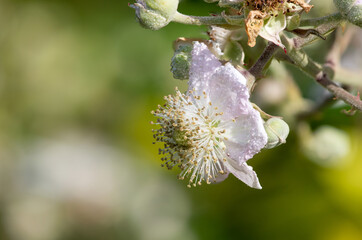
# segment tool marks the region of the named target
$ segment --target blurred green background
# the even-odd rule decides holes
[[[340,113],[346,106],[338,104],[313,119],[312,127],[330,124],[346,132],[350,143],[349,153],[330,167],[312,161],[304,155],[294,129],[285,145],[272,150],[264,150],[249,162],[258,174],[263,190],[253,190],[232,176],[222,183],[187,189],[186,183],[176,179],[176,173],[161,168],[156,146],[151,144],[152,140],[150,111],[160,104],[164,95],[172,93],[175,86],[185,89],[187,83],[172,79],[169,64],[173,54],[172,43],[178,37],[206,37],[204,27],[188,26],[173,23],[158,32],[142,29],[135,20],[134,10],[127,6],[127,1],[73,0],[0,0],[0,240],[13,240],[152,239],[156,240],[199,239],[292,239],[353,240],[362,239],[362,138],[361,115],[350,116]],[[206,15],[218,9],[199,0],[185,0],[180,3],[179,11],[188,14]],[[303,96],[314,99],[322,89],[296,69],[290,68],[303,90]],[[331,1],[316,1],[312,14],[320,16],[334,11]],[[330,41],[309,48],[309,52],[319,60],[323,60],[323,53],[330,45]],[[349,52],[354,54],[360,46],[360,34]],[[351,56],[344,64],[357,65]],[[361,54],[357,54],[357,58],[361,61]]]

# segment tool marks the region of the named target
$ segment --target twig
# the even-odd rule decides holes
[[[255,63],[249,70],[250,73],[256,78],[261,77],[263,69],[272,57],[277,49],[279,48],[277,45],[271,42],[269,42],[267,46],[261,55]]]
[[[353,107],[359,110],[360,111],[362,111],[362,102],[359,96],[354,96],[342,88],[340,87],[328,78],[327,74],[323,72],[320,72],[316,77],[316,81],[321,85],[323,86],[333,94],[337,98],[342,100]]]
[[[309,19],[301,20],[300,25],[301,27],[306,26],[317,26],[330,22],[339,21],[343,19],[343,16],[341,15],[342,14],[338,12],[326,16],[312,19]]]
[[[226,24],[231,25],[230,22],[227,21],[224,16],[191,16],[187,15],[177,12],[174,16],[172,20],[174,22],[185,24],[194,25],[222,25]],[[240,20],[244,19],[244,15],[231,15],[233,16],[228,16],[229,19]]]
[[[279,47],[270,41],[267,46],[261,55],[251,68],[247,71],[242,73],[247,79],[247,86],[250,92],[253,91],[253,88],[256,80],[262,76],[262,72],[267,63],[268,63],[273,56],[276,51]]]
[[[345,90],[329,79],[329,78],[325,72],[324,73],[321,65],[315,62],[302,50],[297,48],[292,44],[294,43],[293,39],[289,39],[283,34],[281,37],[283,43],[286,47],[288,51],[288,55],[293,62],[297,66],[304,71],[313,78],[321,85],[331,92],[335,97],[342,100],[356,109],[362,111],[362,101],[358,96],[354,96]]]

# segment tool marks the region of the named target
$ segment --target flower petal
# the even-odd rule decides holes
[[[285,48],[285,47],[281,42],[279,34],[281,32],[286,28],[286,18],[284,14],[280,13],[279,13],[277,17],[274,16],[269,18],[269,19],[266,25],[260,30],[259,35],[265,39],[272,42],[277,45],[283,48]]]
[[[244,76],[229,63],[224,66],[219,67],[213,75],[211,80],[209,84],[209,96],[211,101],[213,105],[219,108],[219,110],[223,112],[223,119],[229,119],[234,118],[240,115],[248,112],[248,110],[251,106],[249,100],[249,94],[248,90],[246,86],[246,80]]]
[[[214,183],[219,183],[223,181],[228,177],[229,173],[228,171],[227,173],[223,174],[219,174],[214,181]]]
[[[240,164],[251,158],[263,148],[267,142],[267,135],[263,126],[263,121],[259,113],[254,109],[249,101],[249,93],[246,84],[246,80],[244,76],[229,63],[224,66],[219,67],[213,76],[209,84],[210,94],[209,96],[213,106],[218,107],[218,111],[223,112],[222,119],[225,120],[220,123],[220,127],[226,130],[226,137],[228,139],[224,141],[228,154]],[[235,122],[230,120],[235,119]]]
[[[201,97],[203,91],[208,92],[208,87],[211,76],[215,73],[216,69],[222,65],[219,61],[209,50],[207,46],[203,43],[198,42],[194,42],[192,53],[192,59],[190,69],[189,90],[194,90],[196,95],[200,95]]]
[[[250,159],[262,149],[266,145],[267,141],[267,135],[263,125],[263,121],[259,113],[255,109],[251,109],[248,114],[241,115],[237,118],[235,122],[231,122],[226,128],[227,138],[224,142],[227,150],[228,155],[238,163],[240,164]]]
[[[250,187],[258,189],[262,189],[261,185],[260,184],[256,173],[251,166],[249,166],[245,163],[244,163],[240,165],[236,164],[232,159],[227,160],[229,161],[224,162],[224,164],[227,170],[240,180],[246,184]]]

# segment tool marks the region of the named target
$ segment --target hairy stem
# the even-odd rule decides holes
[[[309,26],[317,26],[331,22],[341,21],[343,18],[343,16],[338,12],[331,14],[326,16],[312,19],[309,19],[301,20],[300,25],[300,27]]]
[[[271,59],[276,51],[279,47],[273,43],[271,42],[269,42],[267,46],[261,55],[255,63],[248,71],[253,77],[248,79],[248,89],[251,90],[252,90],[255,82],[258,77],[259,79],[262,75],[262,72],[264,68]]]
[[[177,12],[174,16],[173,20],[171,21],[184,24],[195,25],[218,25],[231,24],[222,16],[191,16],[183,14]],[[235,15],[233,16],[228,16],[229,19],[240,20],[244,19],[244,16],[240,15]]]
[[[353,107],[361,111],[362,111],[362,102],[359,96],[354,96],[342,88],[340,87],[328,78],[327,74],[323,72],[319,72],[316,77],[316,81],[321,85],[323,86],[338,98],[342,100]]]
[[[265,66],[269,61],[271,59],[275,52],[279,47],[275,44],[271,42],[269,42],[267,46],[261,55],[255,63],[249,70],[250,73],[256,78],[261,77],[262,73],[263,70]]]

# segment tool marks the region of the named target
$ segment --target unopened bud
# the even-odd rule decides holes
[[[172,56],[171,65],[171,72],[173,73],[173,77],[176,79],[185,80],[189,78],[189,73],[191,61],[191,57],[192,45],[188,43],[184,43],[186,44],[180,44],[176,50],[173,57]]]
[[[348,21],[360,27],[362,27],[362,0],[334,0],[334,3],[342,15],[347,18]]]
[[[278,146],[286,142],[286,138],[288,137],[289,131],[289,127],[287,123],[281,119],[279,118],[274,117],[269,119],[264,123],[264,127],[268,137],[268,141],[265,147],[265,148],[270,149]]]
[[[135,9],[137,19],[143,27],[148,29],[157,30],[161,28],[166,26],[173,18],[177,11],[179,0],[137,0],[137,2],[129,6]]]

